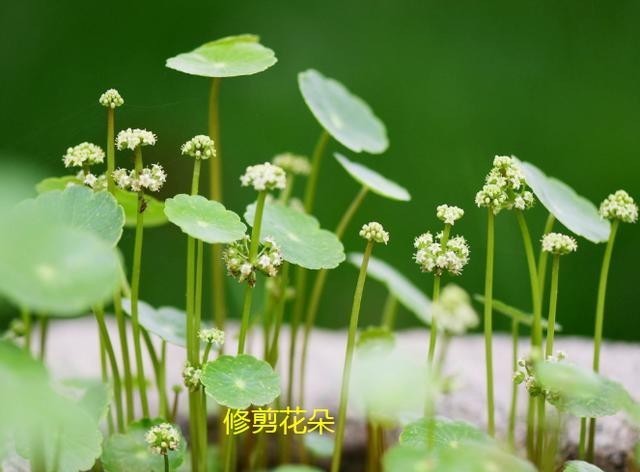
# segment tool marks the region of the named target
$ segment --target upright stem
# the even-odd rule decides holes
[[[438,334],[437,319],[432,313],[431,319],[430,334],[428,357],[429,366],[434,367],[434,363],[436,343]],[[439,299],[441,280],[441,276],[436,274],[434,277],[433,296],[432,297],[433,303],[437,303]],[[448,241],[451,225],[449,224],[445,224],[440,244],[443,251],[445,249]]]
[[[279,339],[286,301],[285,291],[288,283],[289,263],[284,262],[280,276],[280,291],[281,295],[279,299],[276,307],[274,323],[274,331],[269,353],[267,360],[274,369],[276,366],[279,354]],[[288,390],[288,400],[291,401],[291,390]],[[292,369],[290,364],[289,370],[291,373]],[[290,363],[294,359],[290,357]],[[288,385],[292,385],[290,381]]]
[[[221,79],[214,76],[211,82],[209,98],[209,135],[214,141],[216,148],[216,157],[210,160],[209,174],[210,186],[210,199],[222,202],[222,157],[220,137],[219,106],[219,98]],[[216,326],[220,329],[224,329],[226,317],[226,304],[225,281],[223,269],[221,262],[222,247],[218,244],[212,246],[211,257],[212,291],[213,295],[214,319]]]
[[[512,389],[511,402],[509,411],[508,432],[508,439],[510,447],[513,449],[515,448],[515,428],[517,412],[517,402],[519,385],[512,381]],[[519,324],[515,317],[512,321],[512,371],[515,373],[518,369],[518,353],[519,331]]]
[[[311,171],[307,181],[304,198],[304,205],[306,213],[312,213],[315,200],[320,167],[326,146],[329,140],[330,136],[327,131],[323,129],[317,142],[312,155],[311,164]]]
[[[600,364],[600,351],[603,333],[604,316],[608,276],[611,262],[612,253],[619,224],[619,221],[615,220],[611,224],[610,233],[603,259],[599,281],[596,310],[595,322],[594,343],[593,368],[595,372],[599,372]],[[592,461],[594,456],[596,419],[591,417],[589,425],[587,460]]]
[[[115,183],[113,177],[113,172],[115,169],[115,143],[114,139],[115,119],[115,109],[111,108],[107,108],[107,150],[106,154],[107,160],[107,188],[110,194],[114,194],[115,190]]]
[[[126,325],[125,317],[122,308],[122,295],[119,287],[114,293],[113,300],[113,304],[118,330],[118,335],[120,343],[121,356],[123,360],[123,372],[126,408],[126,413],[127,423],[132,422],[135,416],[132,377],[131,367]]]
[[[308,347],[311,333],[316,317],[328,273],[327,269],[321,269],[316,276],[312,290],[306,314],[301,357],[300,361],[299,388],[299,404],[304,406],[304,387],[306,364],[308,352]],[[368,188],[362,187],[359,192],[347,208],[340,220],[335,231],[336,236],[341,240],[349,224],[362,203],[368,192]],[[290,351],[290,357],[295,351],[296,347],[297,329],[304,304],[297,299],[292,320],[292,345]],[[302,292],[297,289],[301,290],[305,287],[296,287],[296,296],[300,297]],[[290,382],[293,381],[291,375]]]
[[[546,287],[546,270],[548,257],[548,253],[545,251],[540,251],[538,262],[538,268],[537,272],[539,284],[539,298],[541,305],[541,311],[542,309],[542,300],[544,299],[544,295]],[[555,221],[555,217],[551,214],[549,214],[546,221],[543,234],[547,234],[551,232],[553,228]]]
[[[164,471],[166,472],[170,472],[170,470],[168,454],[165,454],[163,455],[164,459]]]
[[[253,264],[257,255],[259,245],[262,221],[267,192],[263,191],[258,193],[249,249],[249,261]],[[253,288],[247,284],[245,292],[240,332],[238,346],[238,354],[244,353],[247,333],[249,325],[253,293]]]
[[[347,406],[349,391],[349,384],[357,331],[360,308],[367,272],[367,268],[373,247],[373,242],[369,241],[366,247],[361,265],[354,295],[347,341],[344,369],[343,373],[338,417],[337,421],[334,451],[331,466],[331,472],[339,472],[340,468],[346,421]]]
[[[44,361],[46,354],[46,349],[48,333],[49,321],[49,317],[44,316],[40,318],[40,348],[39,352],[40,360]]]
[[[487,242],[486,263],[484,303],[484,331],[485,341],[486,375],[487,410],[488,420],[488,431],[489,435],[494,436],[495,432],[494,407],[493,369],[492,342],[492,315],[493,293],[494,244],[495,233],[494,222],[495,217],[491,209],[488,209],[487,228]]]
[[[22,306],[21,311],[21,316],[23,321],[25,333],[24,336],[24,349],[28,352],[30,352],[31,346],[32,323],[32,319],[31,314],[28,308]]]
[[[549,358],[553,353],[555,322],[557,309],[558,287],[559,271],[560,255],[554,255],[552,265],[550,295],[548,321],[545,356]]]
[[[396,314],[397,316],[398,302],[396,297],[391,293],[389,293],[386,299],[382,315],[381,325],[391,331],[394,329]]]

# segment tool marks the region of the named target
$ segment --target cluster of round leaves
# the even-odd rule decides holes
[[[254,261],[249,260],[250,242],[249,236],[245,235],[243,238],[228,245],[223,252],[223,259],[227,267],[228,274],[240,282],[246,281],[252,288],[255,284],[258,270],[268,277],[273,277],[277,275],[279,268],[284,261],[282,253],[279,247],[273,239],[268,237],[264,239],[259,248],[258,253]]]
[[[449,238],[443,243],[443,232],[438,233],[434,236],[431,232],[426,232],[416,238],[414,242],[414,247],[416,251],[414,254],[414,260],[420,267],[423,272],[431,272],[438,276],[446,272],[455,275],[460,275],[463,269],[469,261],[470,250],[465,238],[462,236],[456,236]]]
[[[494,215],[505,209],[509,210],[514,208],[520,210],[524,210],[530,208],[534,203],[534,197],[532,192],[528,190],[523,173],[516,158],[512,156],[496,156],[493,162],[493,166],[486,178],[483,188],[476,194],[475,201],[478,207],[485,207],[491,209]]]

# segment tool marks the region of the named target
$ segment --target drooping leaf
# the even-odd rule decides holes
[[[164,202],[160,201],[151,195],[145,195],[145,206],[143,222],[145,228],[160,226],[166,224],[168,220],[164,212]],[[138,207],[138,198],[137,193],[116,188],[115,193],[115,197],[124,210],[125,214],[125,227],[136,227]]]
[[[259,43],[259,36],[245,34],[244,35],[230,36],[206,43],[190,52],[179,54],[166,60],[166,67],[188,74],[209,77],[229,77],[255,74],[264,71],[276,63],[277,59],[273,51]]]
[[[440,417],[433,419],[427,418],[423,418],[407,425],[403,430],[399,438],[400,443],[406,445],[414,447],[431,447],[435,449],[439,449],[458,448],[462,442],[470,440],[480,442],[492,442],[491,438],[472,424],[462,421],[451,420],[447,418]],[[427,444],[428,441],[433,441],[430,445]]]
[[[569,461],[564,464],[563,472],[604,472],[600,468],[592,464],[582,461],[575,460],[573,461]]]
[[[181,194],[165,200],[165,213],[170,221],[180,227],[183,232],[195,238],[211,244],[222,243],[230,243],[242,238],[246,231],[246,227],[241,221],[239,216],[233,212],[226,209],[221,203],[209,200],[199,195],[191,195]]]
[[[126,434],[114,434],[107,439],[104,446],[104,450],[101,460],[105,472],[137,471],[154,472],[164,472],[164,460],[162,456],[151,451],[145,439],[145,435],[152,426],[164,422],[160,419],[152,420],[145,419],[129,425]],[[183,461],[186,449],[186,442],[182,436],[178,450],[168,452],[169,463],[172,471],[178,468]]]
[[[46,192],[33,199],[26,200],[18,205],[17,209],[23,217],[32,219],[42,225],[57,225],[84,230],[90,232],[114,247],[121,237],[124,223],[124,212],[112,195],[105,191],[95,192],[88,187],[77,185],[73,185],[62,191],[55,190]]]
[[[291,263],[313,270],[336,268],[345,258],[344,249],[342,244],[335,234],[327,230],[321,229],[317,220],[312,216],[295,210],[279,203],[267,203],[264,210],[261,233],[261,241],[268,237],[272,237],[281,249],[285,260]],[[253,225],[255,210],[255,203],[248,206],[243,218],[249,225]]]
[[[171,307],[161,307],[156,309],[144,301],[138,301],[138,316],[140,325],[150,332],[158,336],[166,342],[182,347],[186,347],[186,315],[184,311]],[[131,299],[123,299],[122,304],[123,310],[129,315],[131,315]]]
[[[49,177],[42,180],[36,185],[36,190],[38,194],[40,194],[51,191],[56,190],[64,190],[68,187],[74,185],[80,185],[83,183],[76,176],[70,175],[65,176],[57,177]]]
[[[298,83],[305,102],[313,114],[327,132],[343,145],[354,152],[366,152],[374,154],[380,154],[388,148],[388,141],[385,126],[362,99],[354,95],[341,84],[335,80],[324,76],[316,70],[310,69],[298,74]]]
[[[397,298],[399,302],[426,324],[430,324],[431,316],[431,302],[427,296],[402,274],[387,263],[375,257],[371,257],[367,269],[367,274],[371,277],[387,286],[387,289]],[[350,253],[347,258],[353,265],[359,268],[362,262],[363,253]]]
[[[533,326],[533,315],[530,314],[496,299],[493,298],[492,305],[495,312],[517,321],[518,323],[529,326]],[[475,293],[474,299],[484,305],[484,296]],[[543,329],[548,329],[548,322],[546,318],[541,318],[541,325]],[[562,332],[562,326],[556,322],[555,325],[555,332]]]
[[[593,418],[612,415],[621,410],[631,410],[635,404],[623,386],[591,371],[580,368],[566,362],[538,362],[535,368],[537,381],[544,387],[559,394],[558,400],[553,402],[557,408],[578,417],[589,417]]]
[[[407,201],[411,200],[411,196],[407,190],[396,183],[388,179],[377,172],[359,163],[351,161],[341,154],[337,152],[333,155],[346,171],[359,183],[371,191],[381,196],[392,200]]]
[[[269,404],[280,395],[280,380],[279,376],[268,363],[246,354],[235,356],[223,355],[205,365],[202,376],[202,383],[207,394],[213,398],[218,404],[234,409],[245,409],[252,405],[261,406]]]
[[[12,232],[3,232],[0,236],[0,293],[17,305],[27,307],[34,311],[47,316],[71,316],[80,314],[109,298],[119,283],[120,275],[119,260],[115,249],[108,243],[89,232],[75,228],[57,225],[43,225],[18,218],[10,223]]]
[[[536,196],[545,207],[557,220],[574,233],[596,243],[607,242],[610,232],[610,225],[608,221],[601,218],[597,209],[591,201],[579,195],[570,187],[558,179],[548,176],[535,166],[527,162],[521,162],[521,168],[527,183],[534,192]]]

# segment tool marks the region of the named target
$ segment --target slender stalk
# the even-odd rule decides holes
[[[170,472],[170,470],[168,454],[165,454],[163,455],[164,459],[164,471],[166,472]]]
[[[288,283],[289,263],[284,262],[280,277],[280,289],[281,295],[278,301],[275,313],[273,340],[272,338],[269,354],[267,360],[274,369],[276,366],[279,354],[279,339],[286,302],[285,290]],[[290,403],[291,397],[291,391],[289,388],[288,393],[288,400]],[[292,370],[291,365],[289,369],[290,373]],[[290,357],[290,363],[294,359]],[[292,384],[289,381],[289,386]]]
[[[111,108],[107,108],[107,150],[106,154],[107,160],[107,188],[110,194],[114,194],[115,190],[115,183],[113,177],[113,173],[115,169],[115,142],[114,138],[115,120],[115,109]]]
[[[349,392],[349,384],[357,331],[360,308],[367,272],[367,268],[373,248],[373,242],[369,240],[365,250],[358,278],[354,295],[347,341],[344,369],[343,371],[338,418],[337,421],[334,451],[331,466],[331,472],[339,472],[340,468],[345,431],[346,422],[347,404]]]
[[[156,384],[158,395],[160,408],[159,409],[159,416],[165,418],[166,418],[167,400],[167,396],[163,377],[162,366],[163,362],[162,357],[158,357],[158,355],[148,332],[142,329],[141,334],[149,355],[156,380]]]
[[[24,349],[28,352],[30,352],[31,346],[32,324],[32,319],[31,314],[28,308],[22,306],[21,311],[21,316],[23,321],[25,333],[24,334]]]
[[[327,269],[321,269],[316,276],[309,301],[306,314],[299,371],[299,404],[304,406],[304,384],[309,342],[312,329],[315,322],[326,280],[328,273]],[[362,187],[342,216],[336,228],[335,233],[338,239],[342,239],[349,224],[362,203],[368,192],[366,188]],[[299,323],[302,309],[304,305],[304,298],[296,299],[296,305],[292,322],[292,345],[290,349],[290,355],[295,354],[297,333],[297,326]],[[301,297],[303,287],[296,287],[296,297]],[[293,382],[293,376],[290,376],[290,382]]]
[[[600,351],[603,334],[604,316],[608,276],[610,268],[612,254],[619,223],[619,221],[615,220],[611,222],[610,233],[603,259],[599,281],[597,298],[595,322],[594,339],[593,370],[599,373],[600,363]],[[595,442],[596,418],[591,418],[589,423],[587,460],[593,462]]]
[[[488,422],[488,433],[493,437],[495,433],[494,404],[493,367],[492,344],[492,321],[493,287],[494,254],[495,232],[494,222],[495,217],[491,209],[489,208],[487,222],[487,243],[486,262],[484,304],[484,331],[485,341],[486,375],[487,408]]]
[[[578,449],[578,459],[582,460],[585,458],[586,450],[587,423],[587,418],[583,417],[580,420],[579,446]]]
[[[539,298],[541,302],[541,310],[542,308],[542,300],[544,299],[544,295],[546,287],[546,270],[548,258],[548,253],[544,251],[540,251],[538,262],[538,268],[537,272],[539,284]],[[546,221],[543,234],[547,234],[551,232],[553,228],[555,221],[555,217],[551,214],[549,214]]]
[[[306,213],[312,213],[316,195],[317,185],[322,158],[323,158],[325,149],[330,137],[326,130],[323,129],[314,149],[311,160],[311,171],[307,181],[304,198],[304,205]]]
[[[106,325],[103,308],[101,306],[97,306],[94,310],[99,329],[100,337],[108,357],[110,364],[112,374],[114,391],[114,399],[116,414],[117,428],[119,432],[124,431],[124,418],[122,400],[122,391],[120,379],[120,375],[115,354]]]
[[[140,334],[140,329],[138,313],[138,306],[140,283],[142,251],[144,224],[144,218],[143,214],[144,206],[144,192],[138,191],[138,203],[134,247],[132,272],[131,283],[131,312],[133,336],[136,364],[138,387],[140,391],[140,399],[142,407],[142,414],[145,419],[149,417],[149,408],[146,389],[146,384],[142,354]],[[141,148],[137,147],[135,151],[135,169],[138,173],[141,172],[143,166]]]
[[[120,343],[121,357],[123,361],[123,373],[126,407],[126,415],[127,423],[132,422],[135,416],[132,375],[125,317],[122,308],[122,297],[120,287],[114,292],[113,301],[114,312],[117,324],[119,341]]]
[[[177,415],[178,408],[179,402],[180,389],[175,388],[177,389],[174,389],[174,396],[172,404],[171,415],[168,420],[172,423],[174,423],[176,419]]]
[[[287,175],[285,188],[280,192],[279,197],[280,202],[284,203],[284,204],[288,203],[289,199],[290,199],[294,184],[295,180],[295,174],[288,173]]]
[[[209,99],[209,114],[208,118],[209,134],[210,138],[214,140],[216,151],[216,157],[210,160],[209,175],[210,199],[222,202],[222,156],[220,138],[219,105],[219,99],[221,79],[216,77],[211,80]],[[227,311],[226,305],[225,281],[222,263],[222,246],[218,244],[212,246],[210,263],[211,267],[212,280],[213,306],[213,315],[216,326],[220,329],[224,329]]]
[[[106,356],[107,356],[102,335],[99,332],[99,349],[100,359],[101,379],[103,384],[107,385],[109,384],[108,373],[108,369]],[[115,432],[113,416],[113,409],[110,404],[107,416],[107,424],[109,436]]]
[[[166,341],[162,340],[161,345],[161,352],[159,368],[159,372],[160,374],[157,381],[158,385],[159,399],[159,412],[160,416],[164,418],[168,418],[169,414],[168,397],[166,387],[166,365],[167,349],[167,345]]]
[[[398,301],[396,297],[390,292],[387,296],[382,314],[381,325],[391,331],[394,329],[395,321],[397,313],[398,307]]]
[[[40,360],[44,361],[46,354],[46,349],[48,333],[49,322],[49,318],[45,316],[40,317],[40,348],[39,352]]]
[[[508,441],[511,448],[515,449],[515,428],[517,412],[517,402],[519,385],[512,381],[512,392],[509,412],[508,429]],[[518,370],[518,353],[519,331],[519,324],[517,320],[513,318],[512,323],[512,371],[515,372]]]
[[[552,265],[550,295],[549,310],[546,343],[546,357],[551,356],[553,353],[555,322],[557,309],[558,287],[560,256],[554,254]]]
[[[435,351],[437,338],[438,334],[437,319],[433,314],[431,319],[428,360],[430,366],[434,366]],[[441,280],[440,275],[434,275],[434,282],[432,299],[433,303],[437,303],[439,299]],[[447,244],[451,227],[451,224],[445,224],[441,241],[441,248],[445,248]]]
[[[267,193],[265,190],[258,193],[249,249],[249,262],[254,263],[258,250],[264,209]],[[244,353],[247,333],[249,325],[252,301],[253,293],[253,288],[247,284],[245,291],[241,325],[238,346],[238,354]]]

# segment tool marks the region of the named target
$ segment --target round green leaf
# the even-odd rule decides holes
[[[113,398],[113,390],[110,385],[106,384],[99,380],[91,379],[75,378],[77,379],[67,379],[63,381],[63,387],[70,389],[69,396],[74,393],[77,398],[77,404],[80,406],[98,423],[104,419],[108,412],[110,403]]]
[[[143,222],[144,227],[154,227],[164,225],[168,221],[164,211],[164,203],[149,195],[145,195],[145,206]],[[115,193],[115,197],[124,210],[125,214],[125,226],[130,227],[135,227],[137,218],[138,206],[138,197],[137,193],[116,188]]]
[[[166,60],[166,67],[188,74],[209,77],[228,77],[250,75],[263,71],[275,64],[277,60],[273,51],[259,43],[259,36],[246,34],[235,36],[230,36],[209,42],[188,53],[183,53]]]
[[[18,205],[17,210],[25,217],[37,221],[42,225],[59,225],[91,232],[114,247],[121,237],[124,223],[124,212],[112,195],[105,191],[95,192],[86,186],[73,185],[62,191],[56,190],[43,193],[34,199],[26,200]]]
[[[575,234],[595,243],[600,243],[608,240],[610,231],[610,225],[608,221],[601,218],[595,205],[587,199],[579,195],[569,186],[557,179],[546,175],[534,165],[527,162],[521,162],[521,168],[527,183],[544,206],[557,220]]]
[[[182,347],[186,347],[186,316],[185,312],[173,307],[161,307],[156,309],[144,301],[138,301],[138,316],[140,325],[150,332],[158,336],[166,342]],[[123,310],[129,315],[131,315],[131,299],[123,299],[122,304]]]
[[[563,472],[604,472],[600,468],[592,464],[582,461],[575,460],[566,462],[564,467]]]
[[[269,404],[280,395],[280,380],[279,376],[268,363],[246,354],[235,356],[224,355],[205,365],[202,376],[202,382],[208,395],[214,398],[218,404],[234,409],[246,409],[252,405],[261,406]]]
[[[332,436],[324,434],[313,433],[304,434],[304,445],[311,455],[318,458],[329,458],[333,455],[335,442]]]
[[[49,177],[42,180],[36,184],[36,190],[38,194],[39,194],[55,190],[65,190],[67,187],[75,185],[82,185],[82,182],[77,177],[72,175],[57,177]]]
[[[170,221],[181,228],[183,232],[195,238],[211,244],[228,243],[241,239],[246,231],[246,227],[241,221],[239,216],[233,212],[228,210],[219,202],[210,200],[198,195],[179,194],[172,198],[167,199],[165,203],[165,213]]]
[[[367,274],[385,285],[391,294],[397,298],[399,302],[426,324],[430,324],[431,318],[431,303],[428,297],[400,272],[385,262],[372,256],[368,263]],[[350,253],[347,258],[355,267],[360,268],[362,261],[363,253]]]
[[[535,368],[537,381],[544,387],[559,394],[559,399],[553,403],[557,408],[578,417],[588,417],[593,418],[612,415],[621,410],[628,410],[635,405],[630,396],[623,386],[589,370],[583,369],[565,362],[538,362]]]
[[[310,69],[298,74],[298,83],[305,102],[313,114],[327,132],[347,148],[358,153],[363,151],[374,154],[380,154],[388,148],[388,141],[384,124],[374,114],[368,105],[360,98],[354,95],[341,84],[335,80],[326,77],[316,70]]]
[[[432,420],[427,418],[423,418],[407,425],[402,432],[399,439],[400,443],[414,447],[428,447],[428,441],[433,440],[432,447],[438,449],[458,448],[462,442],[471,440],[481,442],[492,442],[491,438],[485,433],[473,425],[463,421],[456,421],[441,417]]]
[[[18,218],[11,224],[12,232],[3,232],[0,236],[0,292],[17,305],[27,307],[34,311],[47,316],[70,316],[77,315],[94,306],[107,300],[118,285],[120,277],[120,268],[118,256],[114,248],[108,243],[89,232],[75,228],[55,225],[41,225],[38,221],[24,222]]]
[[[327,230],[321,229],[319,223],[314,217],[279,203],[267,203],[264,210],[261,233],[261,241],[268,237],[272,237],[281,249],[285,260],[291,263],[313,270],[336,268],[345,258],[344,249],[342,244],[335,234]],[[253,225],[255,210],[255,203],[248,206],[244,216],[249,225]]]
[[[334,156],[347,172],[359,183],[371,191],[381,196],[392,200],[407,201],[411,200],[411,196],[407,190],[396,183],[386,178],[380,174],[359,163],[351,161],[341,154],[336,152]]]
[[[164,460],[162,456],[151,451],[145,439],[145,435],[152,426],[164,422],[160,419],[152,420],[146,419],[130,424],[126,434],[115,434],[109,437],[105,443],[104,450],[101,460],[105,472],[139,471],[150,472],[164,472]],[[182,436],[178,450],[168,452],[169,463],[172,471],[178,468],[183,461],[186,448],[186,442]]]

